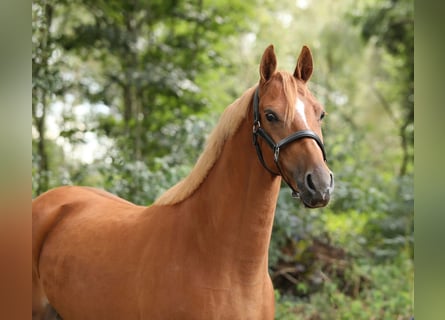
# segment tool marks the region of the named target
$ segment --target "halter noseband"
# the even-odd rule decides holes
[[[261,126],[259,110],[259,86],[255,91],[253,105],[254,120],[253,125],[253,142],[259,159],[264,168],[272,174],[275,175],[281,175],[283,179],[293,191],[292,195],[298,198],[298,193],[286,179],[282,173],[281,167],[279,163],[279,155],[282,148],[295,141],[305,138],[310,138],[314,140],[320,148],[322,152],[324,161],[326,161],[326,154],[324,146],[321,140],[316,133],[311,130],[305,130],[297,131],[276,143],[272,138]],[[258,142],[258,136],[263,138],[273,151],[275,164],[278,169],[278,173],[275,172],[268,167],[263,157],[261,149]]]

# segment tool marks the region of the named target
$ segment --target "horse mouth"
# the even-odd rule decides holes
[[[314,203],[316,204],[305,202],[303,199],[302,201],[303,205],[307,208],[312,209],[324,207],[327,205],[327,201],[326,203]]]
[[[320,198],[316,198],[308,196],[304,194],[303,195],[298,191],[293,190],[295,191],[292,191],[292,198],[297,199],[298,199],[302,202],[305,207],[311,209],[325,207],[329,202],[330,198],[329,194],[327,197]]]

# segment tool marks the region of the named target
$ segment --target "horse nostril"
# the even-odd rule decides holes
[[[309,189],[312,189],[310,190],[316,191],[316,188],[314,184],[312,179],[312,175],[310,174],[309,173],[306,177],[307,187],[308,185]]]
[[[330,180],[331,178],[330,183],[330,188],[332,188],[334,183],[334,180],[333,175],[334,174],[330,173]]]

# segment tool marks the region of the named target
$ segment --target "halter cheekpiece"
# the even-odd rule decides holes
[[[321,140],[317,134],[311,130],[303,130],[295,132],[276,143],[272,138],[261,126],[259,110],[259,87],[257,87],[255,91],[253,103],[253,112],[254,116],[253,129],[253,142],[259,159],[264,168],[272,174],[275,175],[281,175],[285,181],[293,191],[293,196],[298,196],[298,193],[284,177],[279,162],[280,150],[292,142],[305,138],[310,138],[314,140],[320,148],[322,152],[324,161],[326,161],[326,154],[324,146]],[[258,136],[262,137],[273,151],[275,164],[278,169],[278,173],[270,169],[265,162],[261,149],[258,142]]]

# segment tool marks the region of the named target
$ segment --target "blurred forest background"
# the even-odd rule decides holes
[[[259,80],[258,65],[266,45],[274,44],[280,69],[293,71],[298,53],[304,43],[312,49],[315,67],[310,87],[328,112],[323,129],[329,164],[337,179],[334,196],[328,208],[308,210],[291,198],[289,190],[283,187],[278,203],[270,251],[270,271],[276,290],[276,319],[410,319],[413,314],[413,214],[413,152],[414,114],[413,55],[414,4],[409,0],[318,1],[306,0],[226,0],[32,0],[32,54],[33,72],[32,95],[32,189],[33,197],[53,187],[66,184],[87,185],[105,189],[138,204],[148,205],[159,195],[187,174],[203,149],[205,141],[223,109]]]

